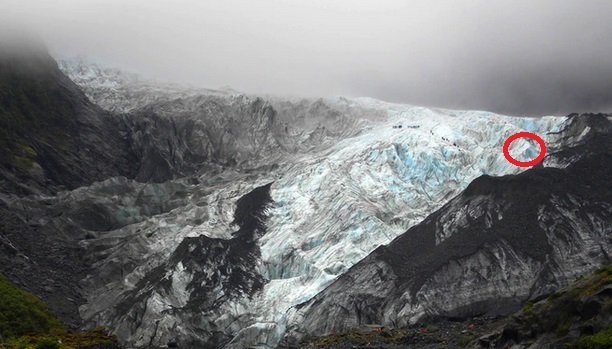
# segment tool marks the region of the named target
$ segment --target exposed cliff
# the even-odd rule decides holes
[[[34,45],[16,45],[2,41],[0,45],[0,141],[3,151],[0,155],[0,190],[4,192],[23,194],[40,193],[52,193],[63,188],[71,189],[116,175],[133,177],[135,173],[134,158],[126,139],[122,134],[125,130],[115,117],[91,103],[78,87],[59,70],[55,62],[42,47]]]
[[[612,347],[612,267],[608,266],[598,269],[593,275],[581,275],[576,282],[570,286],[559,290],[534,302],[530,302],[524,305],[521,311],[502,321],[501,325],[494,331],[481,337],[473,343],[472,348],[504,348],[512,346],[514,348],[566,348],[589,349],[603,349]]]
[[[520,311],[506,317],[493,317],[481,316],[464,318],[426,319],[404,328],[393,328],[376,325],[365,325],[345,333],[336,333],[320,337],[310,338],[297,345],[301,348],[318,349],[345,349],[365,348],[398,349],[402,348],[421,349],[447,348],[452,349],[464,348],[479,349],[508,348],[522,349],[557,348],[607,349],[612,346],[612,269],[608,266],[600,268],[594,273],[579,276],[577,280],[570,285],[533,302],[527,302]]]

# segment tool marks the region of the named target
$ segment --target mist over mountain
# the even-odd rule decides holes
[[[566,115],[573,112],[609,112],[612,107],[609,91],[612,72],[608,57],[612,54],[610,39],[612,8],[611,2],[597,0],[487,1],[418,0],[409,2],[398,0],[364,1],[337,0],[291,1],[279,0],[265,1],[231,0],[222,2],[189,0],[180,2],[135,0],[85,1],[60,0],[52,3],[33,0],[2,0],[3,22],[13,22],[41,36],[56,57],[83,56],[102,65],[135,72],[150,78],[213,89],[228,86],[245,93],[301,96],[305,97],[364,96],[399,103],[457,109],[485,110],[514,115]]]

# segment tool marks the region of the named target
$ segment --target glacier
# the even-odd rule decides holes
[[[527,301],[541,299],[558,288],[569,284],[582,274],[609,262],[612,249],[610,216],[612,212],[609,187],[610,139],[611,123],[601,114],[571,115],[562,133],[557,135],[553,145],[565,144],[551,158],[562,166],[535,167],[515,175],[477,177],[464,191],[389,243],[376,249],[313,298],[291,309],[288,330],[281,347],[293,347],[302,340],[327,334],[344,333],[368,323],[400,328],[416,322],[450,318],[459,319],[485,314],[492,316],[508,315]]]
[[[474,179],[483,174],[498,176],[522,171],[505,161],[499,150],[506,137],[527,125],[530,131],[543,133],[558,129],[561,119],[554,117],[525,120],[482,112],[436,111],[424,108],[388,106],[389,118],[361,135],[341,141],[324,154],[314,155],[305,161],[308,165],[292,169],[276,180],[272,187],[272,194],[275,204],[271,211],[268,232],[262,239],[262,258],[264,265],[264,274],[270,281],[251,303],[251,312],[258,315],[254,327],[274,323],[282,329],[273,328],[272,334],[282,332],[287,311],[293,306],[309,300],[357,262],[379,246],[387,243],[424,218],[462,190]],[[537,145],[513,143],[512,154],[522,154],[526,158],[539,151]],[[238,338],[245,332],[247,339],[252,331],[250,327],[238,333]],[[418,126],[418,128],[392,128],[400,124]],[[274,348],[275,340],[264,345]]]
[[[222,167],[215,176],[198,172],[159,183],[142,183],[118,176],[48,198],[49,204],[67,210],[67,216],[44,218],[50,224],[77,226],[90,235],[80,243],[89,251],[93,273],[81,282],[87,301],[80,308],[81,315],[90,325],[107,325],[124,342],[136,347],[163,346],[170,342],[222,343],[225,348],[274,348],[284,335],[291,309],[315,296],[379,246],[387,244],[466,188],[471,181],[482,175],[499,176],[524,171],[507,162],[501,151],[504,140],[513,133],[525,130],[537,133],[552,144],[566,117],[515,117],[480,111],[462,111],[388,103],[369,98],[333,98],[314,100],[291,100],[270,96],[267,101],[277,113],[270,126],[287,131],[283,137],[270,140],[255,157],[240,149],[237,158],[245,159],[236,166]],[[196,300],[188,287],[196,275],[181,261],[176,263],[176,253],[183,242],[202,238],[230,240],[235,229],[234,216],[238,200],[246,194],[269,183],[272,205],[267,209],[266,233],[257,240],[259,259],[249,267],[266,281],[259,291],[227,299],[218,309],[209,312],[187,307]],[[200,96],[213,94],[214,98],[247,104],[251,98],[232,92],[161,88],[157,85],[126,78],[118,72],[63,62],[60,67],[97,104],[112,111],[129,112],[148,108],[157,110],[167,118],[209,117],[193,112],[210,102]],[[93,203],[103,208],[114,224],[104,231],[97,231],[78,218],[83,203]],[[515,141],[509,150],[517,159],[526,160],[539,153],[538,144],[528,141]],[[138,286],[147,284],[150,293],[138,293]],[[239,124],[245,134],[256,126]],[[152,278],[162,266],[164,270],[155,282]],[[168,280],[170,287],[160,286],[159,280]],[[128,310],[119,305],[131,302]],[[258,143],[246,143],[244,150]],[[204,273],[214,273],[200,265]]]

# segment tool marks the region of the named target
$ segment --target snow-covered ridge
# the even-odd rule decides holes
[[[103,201],[105,186],[138,187],[135,193],[127,190],[122,204],[106,203],[117,214],[148,211],[131,203],[147,204],[129,197],[140,192],[171,198],[172,207],[121,227],[84,243],[96,251],[94,266],[100,275],[92,275],[84,282],[89,302],[82,307],[82,314],[87,320],[112,327],[122,340],[136,346],[165,345],[171,340],[208,342],[213,332],[202,331],[202,322],[224,335],[227,348],[274,347],[283,334],[290,308],[311,298],[381,244],[386,244],[441,206],[483,174],[498,176],[523,171],[505,161],[501,150],[503,142],[510,134],[523,130],[537,132],[549,143],[566,119],[558,117],[520,118],[479,111],[453,111],[387,103],[367,98],[324,100],[293,108],[294,102],[272,101],[282,120],[288,121],[286,137],[303,150],[279,156],[262,157],[263,161],[273,158],[277,166],[245,173],[231,167],[214,179],[204,175],[158,184],[136,184],[129,181],[99,183],[75,196],[64,194],[57,199],[61,205],[86,199]],[[128,318],[128,312],[115,306],[159,265],[168,265],[171,256],[184,239],[201,236],[228,239],[231,232],[231,219],[237,200],[251,190],[271,182],[270,194],[274,202],[270,210],[266,233],[258,242],[261,249],[261,262],[253,267],[268,281],[255,296],[237,299],[216,313],[198,316],[192,311],[173,311],[173,305],[187,303],[193,297],[180,286],[193,277],[180,264],[166,270],[168,280],[177,280],[170,289],[156,289],[138,302],[154,305],[155,312],[149,311],[128,327],[119,319]],[[191,105],[203,105],[197,92],[139,83],[119,72],[86,66],[78,68],[64,65],[62,69],[97,103],[110,110],[128,111],[154,104],[163,107],[165,116],[186,115],[192,111]],[[531,142],[513,142],[511,153],[519,159],[533,158],[540,150]],[[324,140],[325,147],[302,147]]]
[[[229,89],[221,90],[188,87],[176,84],[151,80],[138,75],[113,68],[108,68],[85,60],[81,58],[67,58],[58,60],[59,68],[73,81],[80,86],[89,98],[104,109],[115,112],[128,112],[153,103],[199,95],[230,95],[236,92]]]

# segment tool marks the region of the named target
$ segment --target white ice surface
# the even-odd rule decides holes
[[[370,107],[382,107],[389,111],[389,118],[356,137],[343,140],[324,153],[310,155],[302,159],[278,178],[272,187],[272,196],[275,202],[268,224],[268,232],[261,240],[264,274],[270,281],[261,294],[252,301],[250,313],[257,314],[256,321],[262,323],[282,323],[287,309],[313,297],[337,277],[377,247],[390,241],[424,218],[462,190],[474,179],[483,174],[495,176],[520,172],[524,170],[508,163],[502,155],[502,142],[513,133],[524,130],[539,133],[546,140],[546,132],[557,131],[563,119],[558,117],[526,118],[509,117],[486,112],[434,110],[425,108],[386,104],[367,99],[354,101]],[[514,141],[510,153],[522,161],[535,157],[540,149],[534,142]]]

